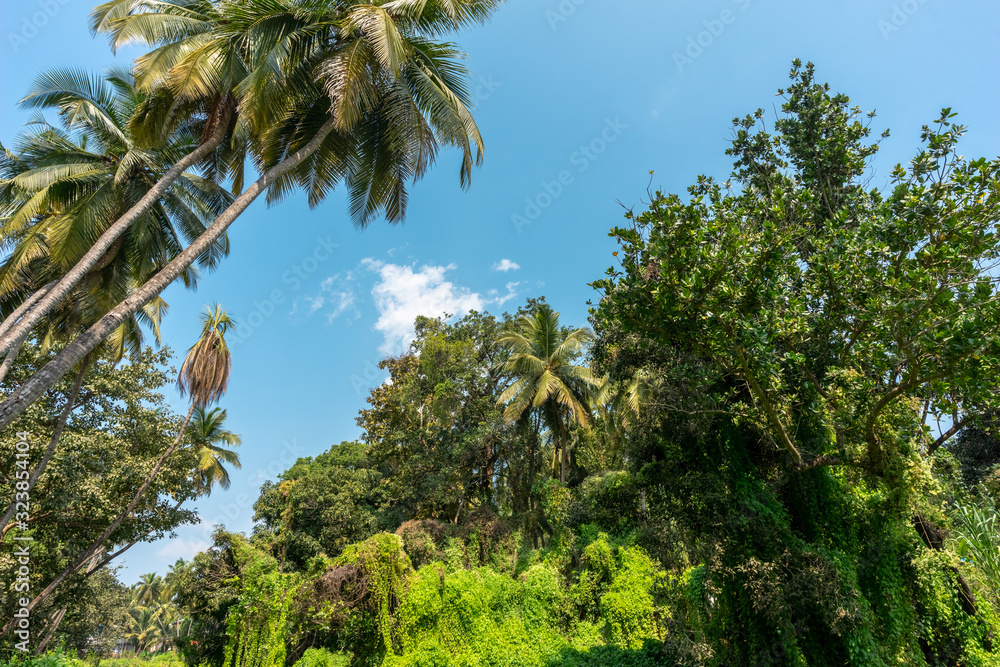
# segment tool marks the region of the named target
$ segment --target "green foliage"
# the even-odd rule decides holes
[[[133,494],[172,439],[181,420],[165,406],[162,389],[171,382],[170,349],[147,350],[116,366],[108,356],[95,359],[84,379],[80,396],[56,450],[32,493],[28,529],[20,534],[33,536],[31,560],[31,590],[39,592],[85,550],[127,506]],[[134,541],[155,541],[197,518],[194,512],[177,505],[196,496],[197,489],[191,475],[198,461],[190,450],[181,450],[168,460],[133,513],[111,535],[109,543],[121,546]],[[116,585],[99,573],[85,579],[81,573],[71,576],[35,614],[40,620],[72,602],[52,645],[65,641],[82,648],[87,636],[100,634],[100,624],[109,627],[110,637],[101,636],[100,644],[115,640],[113,627],[121,628],[124,611],[118,608]],[[53,426],[70,393],[73,377],[67,377],[0,435],[0,465],[6,470],[34,469],[50,442]],[[54,355],[29,340],[4,382],[20,383]],[[12,569],[17,565],[9,548],[0,553],[0,579],[13,583]],[[3,508],[16,497],[13,474],[0,481]],[[28,432],[29,460],[16,458],[17,432]],[[0,597],[0,610],[8,620],[13,612],[14,596]],[[18,531],[9,531],[4,538],[9,542]]]
[[[993,616],[971,604],[957,559],[936,524],[947,522],[946,494],[925,457],[941,445],[925,425],[927,416],[989,413],[998,397],[995,369],[1000,363],[998,279],[986,270],[1000,254],[1000,161],[964,160],[956,151],[962,131],[949,109],[922,132],[924,146],[907,168],[896,167],[890,191],[867,190],[866,171],[878,148],[859,109],[815,80],[812,66],[795,63],[773,135],[762,126],[763,110],[734,121],[732,180],[723,184],[702,176],[685,198],[655,192],[648,211],[626,214],[629,226],[612,229],[623,265],[594,284],[604,295],[594,312],[596,368],[620,386],[645,376],[649,404],[629,433],[628,452],[645,507],[636,523],[639,542],[658,541],[656,556],[674,572],[651,594],[668,608],[667,655],[693,664],[930,665],[974,664],[992,649]],[[617,529],[593,502],[579,513]]]
[[[955,511],[957,518],[955,536],[958,541],[958,554],[970,563],[975,578],[982,587],[983,595],[989,599],[991,604],[1000,607],[1000,515],[995,508],[982,502],[972,501],[964,504],[956,504]]]
[[[284,667],[286,652],[285,644],[288,627],[288,613],[294,594],[300,583],[298,575],[280,573],[276,560],[254,548],[240,536],[232,536],[231,543],[234,563],[237,570],[238,601],[230,608],[227,620],[227,631],[229,642],[225,650],[225,667]]]
[[[504,385],[496,364],[502,352],[498,339],[501,325],[493,316],[472,312],[453,324],[426,318],[416,319],[415,338],[406,355],[381,361],[380,367],[389,372],[391,380],[372,390],[368,408],[359,412],[358,423],[364,430],[370,459],[386,476],[386,488],[393,503],[409,511],[402,519],[433,519],[451,522],[478,507],[511,507],[516,514],[527,511],[526,484],[529,491],[533,478],[530,467],[511,470],[523,457],[513,431],[503,428],[502,413],[496,404]],[[529,478],[518,484],[496,485],[495,475],[504,472]]]
[[[295,663],[295,667],[349,667],[351,661],[351,657],[343,653],[335,653],[323,649],[311,648],[305,651],[300,659]]]
[[[356,442],[343,442],[317,457],[301,459],[281,475],[279,483],[265,482],[255,506],[255,534],[269,538],[276,554],[286,564],[297,569],[304,568],[309,559],[324,554],[336,556],[349,544],[361,541],[381,531],[394,529],[398,524],[396,514],[389,505],[384,483],[384,475],[370,462],[364,446]]]
[[[352,566],[358,569],[364,578],[364,588],[374,610],[373,618],[369,622],[374,628],[381,640],[381,650],[391,651],[393,645],[392,624],[392,612],[398,605],[403,591],[406,575],[413,569],[403,547],[402,539],[396,535],[379,534],[362,543],[349,546],[337,560],[335,564]]]
[[[31,656],[20,659],[16,658],[8,662],[0,662],[0,667],[85,667],[87,663],[71,657],[60,651],[53,651],[40,656]]]

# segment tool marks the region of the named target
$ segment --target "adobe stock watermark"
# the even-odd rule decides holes
[[[687,37],[685,48],[681,51],[674,51],[672,57],[679,73],[683,73],[686,67],[691,65],[726,32],[727,27],[735,23],[739,15],[735,10],[728,8],[723,10],[714,18],[702,22],[704,29],[695,35]],[[751,0],[732,0],[732,4],[736,6],[740,11],[746,11],[751,4]]]
[[[7,38],[15,55],[25,45],[38,34],[41,29],[48,25],[49,21],[58,14],[62,7],[68,4],[73,0],[38,0],[35,5],[40,9],[29,15],[23,15],[19,32],[8,32]]]
[[[523,228],[534,223],[575,181],[574,169],[563,169],[550,181],[542,181],[538,194],[525,198],[525,209],[521,212],[516,212],[511,215],[512,223],[519,234],[523,232]],[[616,117],[614,120],[606,119],[604,128],[594,139],[583,145],[569,157],[570,166],[575,167],[575,173],[583,173],[615,142],[629,126]]]
[[[500,88],[503,84],[499,82],[494,81],[492,74],[485,76],[476,76],[472,90],[472,97],[477,103],[482,102],[490,98],[496,90]]]
[[[891,34],[900,30],[910,19],[914,15],[918,12],[923,5],[927,4],[928,0],[905,0],[901,3],[892,5],[892,11],[888,19],[880,19],[877,24],[884,41],[888,41]]]
[[[29,536],[16,535],[13,539],[16,545],[13,554],[16,567],[13,592],[20,595],[14,599],[15,605],[13,632],[20,641],[15,643],[15,649],[24,652],[29,652],[30,628],[30,611],[28,607],[30,603],[30,543],[34,539]],[[15,523],[18,530],[23,531],[28,529],[30,506],[30,473],[29,468],[30,446],[27,440],[29,433],[25,432],[16,433],[18,441],[15,445],[16,454],[15,469]]]
[[[244,342],[276,312],[278,307],[288,301],[284,288],[275,288],[262,300],[254,300],[252,310],[246,317],[238,318],[237,325],[231,339],[238,344]],[[316,245],[311,253],[284,272],[281,278],[282,283],[289,286],[291,291],[298,291],[305,280],[319,269],[320,265],[327,261],[340,246],[332,241],[329,235],[324,238],[318,236]]]
[[[561,24],[566,22],[576,12],[578,7],[586,2],[586,0],[561,0],[555,10],[550,9],[546,11],[545,17],[551,28],[554,32]]]

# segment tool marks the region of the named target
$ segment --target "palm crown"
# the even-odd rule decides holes
[[[142,98],[129,71],[110,71],[100,78],[72,70],[53,70],[40,75],[22,104],[27,107],[56,109],[64,127],[54,127],[38,116],[10,150],[0,155],[0,243],[9,253],[0,266],[0,309],[7,314],[28,294],[71,268],[102,232],[148,191],[158,177],[195,140],[185,131],[177,131],[156,149],[137,146],[127,124]],[[110,248],[49,319],[47,339],[59,332],[90,325],[177,255],[184,243],[202,235],[207,225],[232,199],[211,181],[187,172]],[[155,334],[164,303],[156,299],[118,330],[113,346],[118,352],[141,345],[139,321],[153,327]],[[224,236],[201,257],[201,265],[211,268],[229,249]],[[195,271],[189,269],[183,277],[189,285],[196,281]]]
[[[532,409],[537,410],[552,433],[555,446],[553,462],[555,468],[556,453],[563,451],[559,477],[565,481],[568,464],[568,427],[573,421],[585,425],[589,422],[588,402],[596,383],[589,368],[574,363],[593,336],[589,329],[582,328],[566,331],[559,327],[559,315],[543,304],[532,314],[523,316],[519,322],[519,330],[508,332],[499,341],[509,349],[509,356],[500,365],[501,371],[514,380],[499,397],[498,404],[507,404],[503,415],[509,423],[528,417]]]

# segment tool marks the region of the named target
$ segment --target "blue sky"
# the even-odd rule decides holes
[[[398,227],[376,222],[363,233],[352,226],[342,192],[312,211],[300,195],[270,209],[260,200],[231,228],[232,254],[216,272],[203,278],[197,294],[174,285],[165,294],[171,310],[163,328],[164,342],[182,354],[198,335],[198,315],[206,303],[219,301],[244,327],[235,343],[231,388],[221,404],[230,412],[229,426],[243,436],[243,470],[233,472],[233,486],[195,504],[206,523],[178,530],[178,538],[137,546],[126,555],[120,577],[128,583],[206,546],[213,523],[248,532],[259,487],[300,457],[319,454],[332,444],[360,436],[354,419],[370,388],[383,379],[375,365],[386,354],[403,350],[414,315],[513,309],[527,297],[545,295],[568,324],[586,325],[589,286],[613,261],[609,228],[621,221],[622,205],[640,208],[653,170],[652,187],[681,193],[701,173],[725,177],[732,163],[724,154],[733,117],[779,106],[774,92],[785,83],[792,58],[816,62],[818,76],[865,108],[879,111],[873,130],[892,129],[878,160],[875,186],[884,183],[890,167],[914,154],[922,124],[932,121],[943,106],[952,106],[969,130],[962,151],[968,156],[1000,154],[1000,127],[997,123],[1000,4],[983,0],[829,0],[822,2],[743,0],[687,1],[514,0],[489,25],[457,36],[477,77],[478,121],[488,148],[469,192],[458,188],[458,155],[444,152],[430,176],[412,188],[408,220]],[[28,116],[15,106],[41,68],[69,65],[93,70],[128,62],[134,51],[113,56],[103,41],[90,38],[85,25],[91,2],[79,0],[6,0],[0,20],[0,141],[10,141]],[[187,407],[172,391],[168,398],[178,412]]]

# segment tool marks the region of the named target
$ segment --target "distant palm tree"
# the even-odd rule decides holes
[[[163,578],[164,588],[162,597],[164,601],[172,599],[176,593],[179,581],[192,568],[190,563],[181,558],[168,567],[168,572]]]
[[[134,604],[127,610],[130,617],[126,638],[135,648],[135,653],[141,653],[151,646],[159,642],[162,636],[160,629],[157,623],[157,614],[155,610],[149,607]]]
[[[136,604],[148,606],[159,600],[165,587],[163,579],[158,575],[154,573],[149,573],[140,576],[140,580],[137,584],[133,594],[133,599]]]
[[[230,488],[230,477],[226,465],[230,465],[238,469],[242,467],[238,454],[222,445],[232,447],[241,445],[241,437],[223,427],[228,413],[219,407],[208,410],[197,406],[188,430],[188,438],[198,458],[197,468],[195,472],[195,482],[200,495],[209,496],[213,486],[217,485],[225,489]]]
[[[502,335],[499,342],[508,348],[509,355],[500,365],[501,371],[515,381],[498,398],[498,405],[506,404],[504,418],[509,424],[523,419],[533,410],[539,411],[542,419],[551,432],[554,446],[553,470],[559,460],[559,478],[564,483],[569,465],[569,429],[574,422],[584,425],[589,423],[589,410],[587,404],[592,390],[597,384],[589,369],[575,364],[575,360],[593,338],[593,334],[586,327],[563,333],[559,326],[559,314],[552,311],[548,305],[542,305],[532,314],[523,316],[519,323],[519,330]]]

